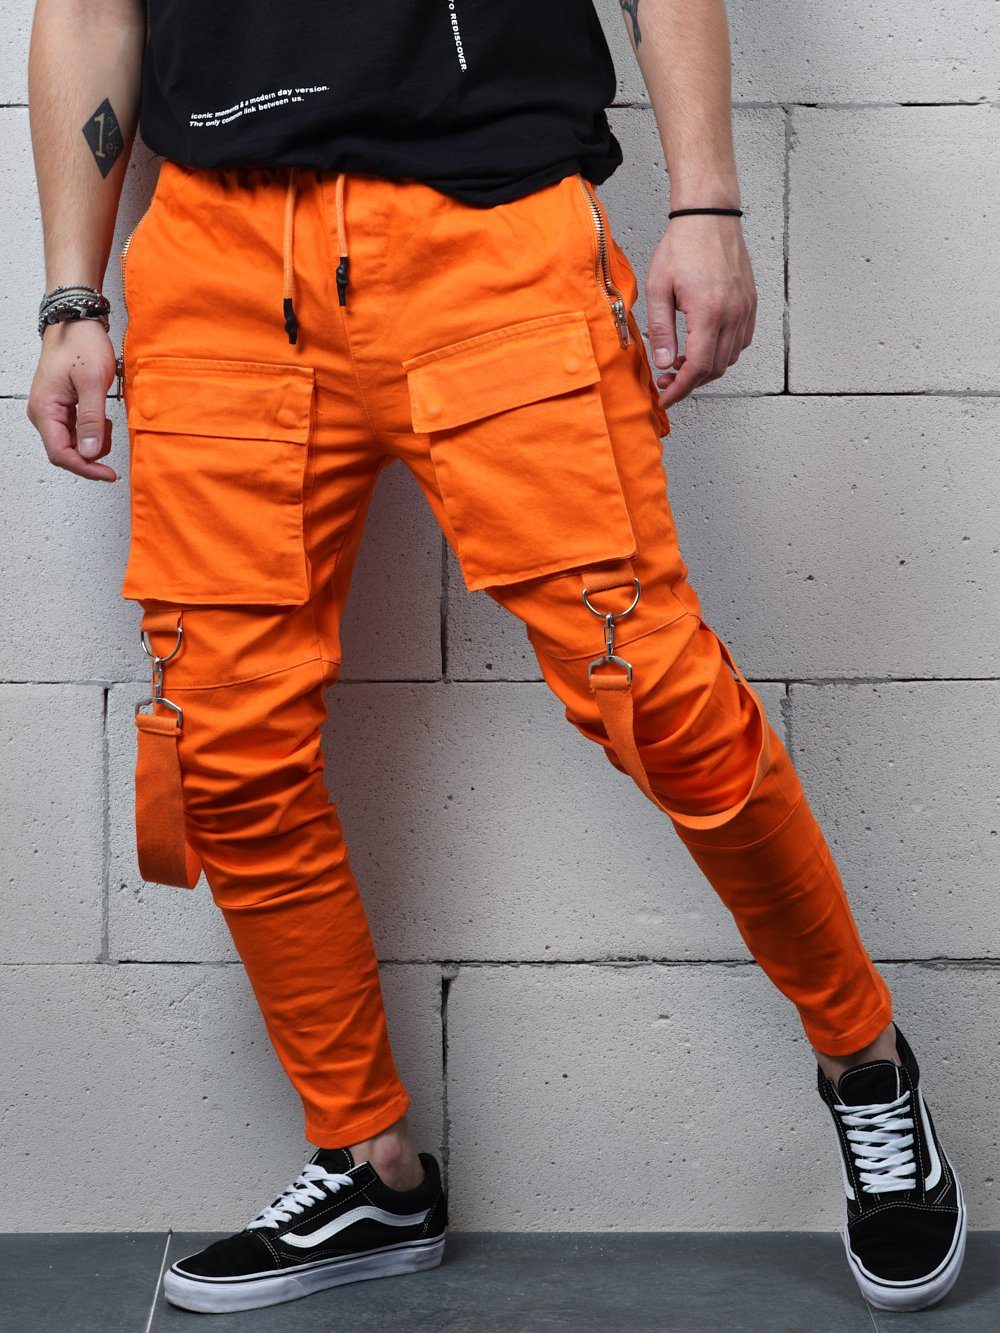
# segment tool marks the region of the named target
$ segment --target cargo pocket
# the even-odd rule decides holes
[[[138,358],[126,401],[131,448],[131,539],[121,595],[133,600],[154,599],[183,604],[302,604],[309,596],[309,574],[303,532],[304,493],[314,385],[311,367],[156,355]]]
[[[517,323],[404,360],[414,432],[426,435],[442,501],[453,528],[464,580],[469,589],[509,584],[581,566],[636,555],[637,545],[616,465],[599,389],[600,376],[585,312],[570,312]]]

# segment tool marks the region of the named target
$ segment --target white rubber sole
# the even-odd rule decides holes
[[[967,1234],[967,1213],[960,1183],[956,1178],[960,1223],[949,1254],[932,1274],[915,1282],[884,1282],[867,1273],[851,1250],[847,1226],[842,1232],[850,1268],[865,1298],[872,1307],[888,1311],[913,1311],[926,1308],[940,1301],[951,1289],[958,1277],[964,1258]]]
[[[414,1241],[275,1273],[252,1274],[237,1278],[196,1277],[171,1267],[163,1276],[164,1294],[170,1303],[188,1310],[204,1313],[222,1313],[247,1310],[291,1301],[324,1289],[355,1281],[411,1273],[435,1267],[440,1264],[443,1256],[445,1235],[423,1241]]]

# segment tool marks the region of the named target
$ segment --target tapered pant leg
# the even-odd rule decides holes
[[[340,672],[340,619],[375,480],[389,460],[363,413],[347,346],[333,334],[304,349],[289,344],[281,317],[284,186],[236,171],[200,173],[165,162],[151,206],[129,248],[126,265],[130,316],[125,361],[132,475],[132,534],[123,592],[139,603],[150,646],[165,659],[161,692],[183,720],[176,737],[186,841],[201,865],[249,978],[276,1054],[303,1102],[306,1137],[322,1147],[357,1142],[393,1124],[410,1105],[391,1053],[375,951],[336,807],[325,786],[321,740],[326,711],[324,692]],[[336,302],[328,267],[328,237],[314,182],[298,201],[299,313],[318,331]]]
[[[611,733],[595,686],[606,666],[630,678],[631,735],[640,778],[731,913],[742,938],[771,981],[795,1004],[810,1042],[831,1055],[859,1049],[885,1028],[892,1014],[889,990],[862,944],[838,870],[782,741],[731,653],[707,621],[682,557],[667,491],[663,443],[671,424],[660,408],[642,338],[632,313],[637,282],[592,186],[572,177],[479,219],[433,206],[421,230],[422,240],[451,261],[436,277],[439,311],[398,339],[405,382],[397,447],[415,473],[458,556],[467,588],[484,590],[523,622],[545,679],[565,708],[567,718],[624,772],[630,768]],[[589,608],[582,595],[588,582],[603,589]],[[406,308],[415,309],[423,290],[410,284]],[[605,612],[615,613],[613,646],[607,641]]]

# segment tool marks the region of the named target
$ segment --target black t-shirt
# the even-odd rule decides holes
[[[618,167],[623,155],[604,114],[616,91],[613,63],[591,0],[148,0],[149,37],[143,57],[140,126],[143,141],[156,153],[190,166],[293,165],[414,178],[475,205],[491,205],[524,195],[577,170],[599,185]]]

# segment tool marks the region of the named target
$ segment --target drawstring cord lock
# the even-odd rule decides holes
[[[297,341],[298,329],[298,321],[294,309],[291,297],[284,297],[283,303],[284,326],[288,335],[288,342],[294,345]]]
[[[295,287],[293,257],[294,235],[294,212],[298,180],[298,169],[293,167],[289,172],[285,201],[283,237],[283,298],[282,307],[284,326],[290,344],[296,344],[299,331],[299,323],[294,307]],[[336,205],[337,227],[340,250],[340,259],[336,272],[336,282],[339,305],[343,308],[347,303],[347,291],[350,281],[350,264],[346,242],[346,227],[344,211],[344,195],[345,173],[339,172],[336,183]]]
[[[341,255],[340,262],[336,271],[336,283],[338,292],[339,306],[344,307],[347,302],[346,298],[349,281],[349,268],[350,262],[349,257],[346,253]]]

